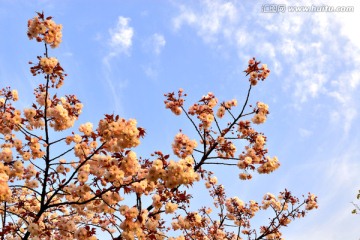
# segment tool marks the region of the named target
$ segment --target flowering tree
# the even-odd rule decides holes
[[[62,26],[54,22],[50,16],[46,18],[42,12],[28,22],[28,37],[44,44],[45,52],[30,67],[33,76],[44,76],[43,81],[34,90],[35,102],[24,110],[17,109],[13,103],[18,100],[18,92],[7,87],[0,90],[0,127],[1,141],[0,164],[0,191],[1,239],[94,239],[102,231],[112,239],[280,239],[281,228],[297,218],[304,217],[308,211],[318,207],[316,197],[311,193],[301,201],[286,189],[277,196],[267,192],[261,203],[252,200],[246,203],[237,197],[227,197],[224,186],[220,184],[214,174],[205,167],[217,164],[240,168],[240,180],[249,180],[256,171],[260,174],[269,174],[281,166],[277,158],[267,156],[266,137],[253,128],[253,124],[263,124],[269,114],[268,105],[258,101],[255,107],[248,107],[248,98],[253,87],[268,77],[270,70],[254,58],[250,60],[245,73],[249,78],[249,89],[242,107],[237,111],[237,100],[221,102],[210,92],[186,110],[184,105],[186,94],[181,90],[166,94],[165,106],[177,115],[186,115],[198,136],[198,140],[192,140],[182,132],[176,135],[172,144],[173,156],[179,160],[170,160],[170,155],[157,151],[148,159],[138,157],[133,149],[140,144],[140,139],[145,136],[145,129],[138,127],[135,119],[127,120],[115,115],[105,115],[94,128],[92,123],[81,124],[78,130],[71,129],[81,113],[83,105],[75,95],[57,96],[56,90],[63,85],[66,75],[58,60],[49,54],[49,46],[56,49],[61,42]],[[204,182],[214,203],[197,210],[191,209],[191,195],[187,193],[185,187],[195,187],[200,182]],[[274,216],[258,230],[251,227],[250,221],[259,210],[273,210]],[[240,154],[236,154],[236,141],[245,141],[246,147]],[[54,137],[54,131],[63,132],[64,136],[58,139]],[[70,161],[65,159],[75,156],[76,160]]]

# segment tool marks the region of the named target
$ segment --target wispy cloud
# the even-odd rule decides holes
[[[166,43],[165,38],[163,35],[156,33],[151,36],[151,42],[153,46],[153,50],[156,55],[160,54],[162,49],[164,48]]]
[[[312,131],[308,130],[309,129],[300,128],[299,131],[300,136],[304,138],[306,138],[312,135],[313,134]]]
[[[151,79],[156,79],[158,75],[157,68],[157,66],[154,66],[150,64],[146,66],[143,66],[143,70],[146,76],[150,78]]]
[[[160,65],[160,61],[159,57],[162,51],[166,44],[166,42],[165,38],[162,34],[158,33],[155,33],[150,36],[144,40],[143,44],[143,48],[144,52],[149,53],[151,54],[150,58],[153,59],[142,67],[142,68],[146,76],[153,80],[157,79]]]
[[[228,2],[208,0],[204,0],[201,5],[200,10],[193,9],[184,5],[179,6],[180,10],[180,14],[173,19],[173,26],[175,30],[179,30],[183,25],[189,25],[195,27],[197,30],[197,34],[203,38],[207,42],[216,42],[218,34],[224,35],[228,35],[227,28],[223,27],[228,25],[233,25],[238,18],[237,10],[235,6],[232,2]]]
[[[127,85],[129,83],[125,80],[119,79],[119,76],[115,77],[113,73],[112,74],[112,69],[111,64],[107,61],[105,61],[103,66],[104,78],[109,89],[111,93],[111,95],[113,99],[112,103],[114,106],[116,113],[118,114],[122,113],[123,109],[122,108],[120,96],[119,92],[124,89]]]
[[[109,49],[107,54],[103,58],[103,68],[105,79],[110,90],[112,94],[114,104],[117,112],[121,112],[121,107],[120,100],[118,92],[127,85],[127,81],[120,79],[118,80],[119,76],[113,76],[112,69],[112,59],[122,54],[129,56],[130,54],[130,50],[132,46],[132,42],[134,33],[134,29],[130,25],[130,18],[119,16],[115,27],[110,29],[109,30],[110,37],[108,41],[108,45]]]
[[[162,35],[158,33],[156,33],[152,35],[145,44],[145,47],[148,47],[153,52],[157,55],[159,55],[164,47],[165,47],[166,43],[165,37]]]

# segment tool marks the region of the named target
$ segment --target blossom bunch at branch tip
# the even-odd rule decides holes
[[[30,40],[35,38],[38,42],[44,41],[47,45],[48,44],[53,48],[54,48],[58,47],[62,40],[62,25],[60,24],[56,24],[52,19],[52,17],[49,17],[45,18],[43,13],[36,13],[39,15],[32,19],[28,20],[28,29],[27,34]]]
[[[185,100],[183,97],[184,96],[185,98],[186,94],[183,93],[183,89],[179,89],[178,94],[178,96],[176,97],[174,92],[166,94],[163,95],[167,98],[164,102],[166,108],[171,110],[175,115],[180,115],[182,112],[182,107]]]
[[[316,196],[313,194],[309,193],[308,198],[306,200],[306,210],[310,210],[318,208],[317,200],[317,196]]]
[[[256,61],[256,60],[257,59],[253,58],[249,60],[249,64],[247,69],[244,72],[247,74],[245,75],[250,75],[249,81],[253,87],[254,86],[259,82],[257,81],[263,81],[269,76],[270,72],[270,71],[267,66],[267,64],[262,64],[261,68],[260,66],[259,68],[260,61]]]

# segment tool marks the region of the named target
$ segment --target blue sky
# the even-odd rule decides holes
[[[220,101],[235,98],[241,103],[247,90],[248,83],[242,72],[246,67],[248,59],[253,56],[267,64],[272,71],[269,78],[254,88],[249,102],[262,101],[270,105],[270,114],[267,123],[257,128],[268,137],[267,145],[271,156],[277,155],[282,164],[279,170],[270,175],[256,175],[252,181],[242,183],[237,176],[240,170],[223,167],[215,169],[216,174],[227,190],[229,196],[237,195],[244,200],[254,199],[259,201],[266,192],[276,193],[286,188],[298,196],[311,192],[318,195],[319,209],[310,213],[308,217],[294,222],[284,232],[284,238],[293,240],[312,239],[360,239],[360,217],[351,215],[353,201],[360,186],[360,129],[359,125],[360,43],[360,29],[356,24],[360,19],[360,1],[340,1],[342,6],[354,6],[355,13],[307,12],[263,13],[260,9],[264,3],[283,4],[290,6],[306,6],[305,1],[185,1],[49,1],[20,1],[0,0],[0,87],[11,85],[19,90],[19,106],[28,107],[33,100],[31,93],[36,82],[31,76],[27,62],[43,52],[42,46],[26,38],[27,19],[34,17],[36,11],[43,11],[57,22],[63,24],[63,42],[59,48],[50,51],[50,55],[58,58],[69,76],[59,94],[75,93],[85,105],[84,111],[78,122],[96,122],[106,113],[116,113],[125,118],[136,118],[140,126],[147,129],[148,135],[136,151],[141,155],[147,156],[156,149],[169,153],[174,135],[181,129],[191,136],[196,136],[190,124],[184,117],[175,117],[163,107],[163,94],[183,88],[189,95],[187,103],[191,104],[209,91],[214,92]],[[312,5],[340,6],[337,1],[313,1]],[[195,194],[195,204],[203,204],[203,195]]]

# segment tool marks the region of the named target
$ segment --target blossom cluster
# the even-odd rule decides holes
[[[177,98],[176,96],[175,98],[175,94],[174,92],[163,95],[168,98],[164,101],[165,105],[166,108],[171,110],[175,115],[180,115],[182,112],[182,108],[184,101],[183,96],[186,96],[186,94],[183,94],[183,89],[179,89]]]
[[[198,173],[194,172],[193,164],[194,166],[194,161],[192,157],[189,156],[184,159],[182,159],[178,162],[170,161],[170,162],[167,168],[165,176],[161,179],[163,179],[165,183],[165,187],[172,188],[174,188],[180,185],[184,185],[186,186],[191,184],[195,181],[199,181],[199,177]]]
[[[51,121],[50,126],[54,128],[55,131],[60,131],[68,129],[74,125],[74,123],[78,118],[82,111],[83,105],[75,96],[70,96],[68,97],[64,97],[60,98],[60,101],[55,104],[52,104],[47,110],[47,117],[51,117]]]
[[[288,209],[288,203],[286,202],[282,203],[283,198],[281,195],[277,197],[270,193],[268,193],[264,195],[262,203],[262,209],[267,209],[269,206],[277,211],[286,210]]]
[[[160,177],[164,182],[165,187],[170,188],[170,189],[175,188],[181,185],[192,185],[192,183],[199,180],[200,176],[195,172],[193,167],[194,165],[194,161],[192,157],[190,156],[185,157],[187,158],[181,159],[177,162],[170,160],[166,170],[164,171],[163,176]]]
[[[4,107],[6,101],[10,100],[15,101],[17,101],[19,99],[18,92],[17,90],[11,90],[9,86],[8,88],[6,88],[0,89],[0,108],[3,107]]]
[[[197,144],[198,143],[194,140],[190,140],[189,137],[182,133],[178,133],[175,137],[172,145],[173,151],[175,155],[181,158],[184,158],[193,153],[194,148],[196,148]]]
[[[218,157],[223,158],[232,158],[235,156],[236,148],[236,147],[233,142],[228,140],[221,136],[218,136],[217,140],[218,146],[217,144],[216,150]]]
[[[136,236],[140,239],[144,239],[144,234],[141,228],[140,222],[136,219],[139,214],[139,213],[138,209],[134,207],[130,208],[126,206],[124,206],[124,208],[119,210],[124,214],[125,220],[120,224],[120,228],[124,231],[123,234],[124,239],[132,239]]]
[[[12,106],[11,102],[14,102],[18,100],[18,94],[17,90],[11,90],[10,86],[5,88],[1,89],[0,90],[0,133],[5,135],[5,136],[9,137],[12,130],[18,130],[18,126],[22,121],[20,114],[21,116],[21,111],[17,109],[16,109]]]
[[[317,199],[317,197],[313,194],[309,194],[309,195],[306,201],[306,210],[311,210],[317,208],[318,208]]]
[[[267,155],[266,160],[258,169],[258,172],[261,173],[267,173],[267,174],[272,172],[277,169],[280,165],[280,164],[277,157],[276,156],[272,158],[268,156]]]
[[[209,92],[207,95],[203,96],[199,102],[200,103],[196,103],[191,106],[190,107],[188,113],[191,115],[197,115],[197,117],[201,122],[200,128],[208,129],[211,125],[214,120],[214,113],[213,108],[217,105],[218,101],[216,97],[215,97],[213,93]]]
[[[231,110],[232,107],[236,107],[237,105],[237,101],[236,99],[232,99],[234,100],[227,101],[221,104],[221,105],[218,109],[216,114],[218,118],[223,118],[223,117],[225,114],[226,110]]]
[[[254,117],[252,118],[252,122],[256,124],[260,124],[265,122],[267,117],[268,112],[269,113],[268,109],[268,105],[261,102],[258,102],[257,105],[256,113]]]
[[[0,201],[8,201],[11,196],[11,191],[9,187],[7,181],[8,183],[9,175],[8,177],[9,172],[9,168],[4,165],[4,164],[0,162],[0,197]]]
[[[33,76],[35,76],[39,74],[47,74],[51,82],[51,87],[54,87],[59,88],[64,84],[64,80],[66,76],[66,75],[58,60],[54,57],[49,57],[46,53],[45,57],[38,57],[38,61],[39,60],[37,64],[34,64],[31,62],[28,63],[34,65],[30,68],[30,72],[31,72]]]
[[[238,127],[239,137],[243,139],[245,138],[245,139],[250,136],[256,135],[257,134],[255,130],[252,128],[251,127],[251,122],[248,120],[242,120],[237,124],[239,125]]]
[[[245,72],[250,76],[249,80],[251,85],[254,86],[261,80],[262,81],[266,79],[269,75],[270,74],[270,70],[268,69],[267,64],[262,64],[262,66],[261,67],[257,66],[261,63],[258,60],[257,62],[255,58],[253,58],[249,60],[249,64],[247,69],[243,72]]]
[[[45,73],[48,74],[52,74],[54,70],[54,69],[58,63],[58,60],[56,58],[52,57],[48,58],[41,58],[40,61],[40,65]]]
[[[210,173],[208,177],[208,178],[205,184],[206,188],[210,188],[215,186],[218,182],[218,180],[216,176],[211,177]]]
[[[97,130],[98,134],[102,137],[101,141],[107,143],[105,148],[111,152],[117,152],[122,149],[135,147],[139,145],[140,143],[139,139],[140,135],[139,129],[137,127],[137,122],[134,118],[127,121],[122,118],[115,119],[111,116],[107,115],[105,119],[100,120]]]
[[[44,127],[45,123],[43,119],[43,118],[38,117],[38,114],[36,110],[37,109],[31,108],[27,109],[24,109],[24,115],[29,124],[26,125],[26,128],[30,130],[34,129],[35,128],[40,128]]]
[[[254,214],[260,209],[258,203],[253,200],[250,201],[249,204],[246,204],[241,200],[237,197],[232,197],[234,198],[229,198],[227,199],[225,204],[227,212],[228,212],[226,216],[231,220],[233,220],[235,225],[240,226],[247,228],[249,228],[250,227],[249,218],[251,218],[256,215]]]
[[[51,17],[49,17],[45,19],[43,13],[38,13],[38,16],[34,17],[34,18],[29,20],[28,23],[28,30],[27,34],[30,40],[34,38],[39,42],[43,41],[48,44],[53,48],[54,48],[58,47],[61,42],[62,38],[62,26],[61,24],[57,24],[53,21]]]
[[[185,230],[190,229],[196,227],[202,227],[203,225],[206,220],[202,218],[200,214],[197,212],[190,212],[185,218],[181,216],[177,216],[179,217],[174,221],[172,223],[172,227],[174,230],[183,229]]]
[[[89,122],[86,123],[81,125],[80,124],[79,131],[82,132],[84,135],[89,136],[90,136],[93,131],[93,124]]]
[[[248,169],[254,170],[255,168],[254,164],[258,164],[259,166],[257,169],[258,173],[262,174],[266,173],[267,174],[272,172],[279,168],[280,164],[277,157],[271,157],[264,155],[267,153],[267,149],[264,148],[266,141],[266,137],[259,133],[254,131],[253,129],[249,127],[249,121],[245,122],[240,122],[239,130],[243,133],[242,137],[248,138],[251,145],[246,147],[246,151],[239,155],[239,160],[237,166],[241,169],[247,170]],[[244,180],[252,178],[251,174],[247,173],[240,173],[240,179]]]

